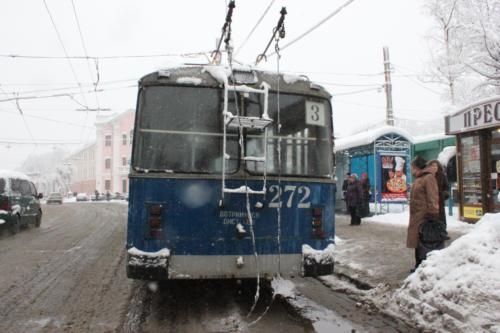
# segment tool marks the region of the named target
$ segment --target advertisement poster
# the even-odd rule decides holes
[[[483,212],[482,207],[472,206],[464,206],[463,209],[463,215],[465,218],[478,219],[482,217],[483,216]]]
[[[406,154],[402,153],[380,153],[381,189],[381,198],[382,202],[401,201],[407,201],[408,186],[406,172],[407,167],[406,166],[408,162]]]

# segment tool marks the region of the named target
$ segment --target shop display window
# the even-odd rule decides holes
[[[476,219],[480,218],[483,214],[481,175],[481,157],[480,140],[479,136],[468,136],[466,137],[462,137],[461,141],[463,180],[462,188],[463,196],[463,215],[465,218]]]
[[[492,130],[491,141],[491,168],[490,187],[492,202],[492,208],[493,212],[500,212],[500,129]]]

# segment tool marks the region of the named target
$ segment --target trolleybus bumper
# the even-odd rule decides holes
[[[168,279],[168,271],[170,255],[168,250],[165,249],[157,252],[151,253],[139,251],[134,248],[128,250],[127,257],[127,264],[126,269],[128,278],[144,280],[164,280]]]
[[[302,249],[303,261],[302,260],[303,268],[303,275],[306,277],[312,277],[332,274],[334,267],[334,259],[333,255],[334,251],[334,245],[332,244],[323,250],[315,250],[307,245],[303,245]]]
[[[314,277],[326,275],[329,275],[333,273],[334,265],[334,263],[326,263],[328,264],[323,263],[304,261],[303,268],[305,278],[306,277]]]

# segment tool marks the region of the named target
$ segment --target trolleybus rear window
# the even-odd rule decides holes
[[[152,86],[142,90],[139,98],[136,146],[134,148],[133,165],[135,169],[195,173],[220,173],[222,169],[222,160],[223,126],[222,115],[223,103],[222,90],[218,89],[198,87]],[[274,93],[269,93],[268,113],[273,122],[268,129],[267,146],[267,162],[246,161],[246,170],[259,175],[267,164],[267,173],[294,176],[331,177],[333,164],[332,159],[332,126],[330,105],[327,100],[306,96],[281,93],[279,97],[280,112],[278,116],[278,96]],[[227,103],[230,113],[258,117],[263,113],[263,94],[231,94]],[[264,131],[260,129],[246,129],[241,132],[243,136],[242,145],[244,156],[264,156]],[[226,173],[235,173],[242,164],[237,160],[240,155],[239,130],[232,128],[227,131],[227,156]],[[278,131],[278,117],[281,125]]]
[[[220,89],[165,86],[146,87],[139,96],[138,114],[138,135],[137,142],[134,152],[133,167],[151,171],[164,171],[196,173],[221,173],[222,145],[222,127],[221,94]],[[228,139],[228,151],[234,156],[238,156],[237,151],[238,147],[236,135],[230,135]],[[231,173],[236,171],[237,163],[228,163],[227,172]]]
[[[274,174],[303,176],[331,177],[333,171],[332,150],[332,125],[330,105],[327,101],[307,96],[284,94],[279,95],[279,118],[281,125],[278,130],[278,102],[276,94],[270,94],[269,101],[269,117],[275,120],[268,131],[267,143],[268,147],[267,158],[267,174]],[[248,133],[246,141],[246,155],[259,156],[264,154],[262,134],[254,131]],[[263,173],[263,163],[255,162],[247,162],[247,168],[251,173]],[[255,117],[259,111],[254,108],[259,104],[250,103],[246,113]],[[281,170],[277,167],[281,164]]]

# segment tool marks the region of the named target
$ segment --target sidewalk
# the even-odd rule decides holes
[[[406,227],[375,222],[376,216],[371,217],[369,222],[363,219],[360,226],[350,226],[350,216],[340,213],[336,213],[336,240],[335,273],[346,276],[359,284],[374,287],[382,283],[387,285],[391,290],[400,286],[405,278],[410,274],[410,270],[414,267],[415,262],[413,249],[406,248]],[[446,245],[461,236],[460,232],[449,231],[450,238]]]
[[[359,296],[361,307],[365,302],[392,317],[397,318],[415,327],[421,332],[500,332],[500,320],[498,316],[500,305],[500,281],[498,277],[500,273],[500,213],[487,213],[477,223],[472,225],[459,221],[455,214],[447,220],[449,239],[444,250],[437,251],[428,257],[414,274],[409,273],[414,264],[414,250],[405,248],[407,222],[399,219],[409,220],[408,211],[399,213],[379,215],[364,219],[360,226],[349,226],[350,218],[346,215],[336,214],[336,254],[334,275],[319,278],[334,290],[347,290]],[[342,287],[342,277],[347,277],[350,283]],[[358,288],[352,286],[353,281]]]

